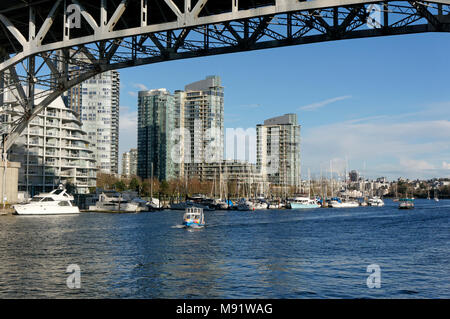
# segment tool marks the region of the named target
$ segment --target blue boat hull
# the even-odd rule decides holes
[[[315,204],[308,204],[294,203],[290,203],[291,207],[291,209],[304,209],[319,208],[320,206],[321,205]]]
[[[185,227],[196,228],[200,228],[205,226],[205,224],[201,224],[192,222],[183,222],[183,224]]]

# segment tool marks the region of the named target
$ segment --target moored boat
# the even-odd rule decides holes
[[[306,209],[319,208],[320,206],[316,200],[315,199],[311,199],[308,197],[296,197],[289,201],[289,202],[291,209]]]
[[[255,206],[253,202],[247,199],[243,198],[239,201],[237,208],[237,210],[242,211],[253,211],[255,210]]]
[[[399,200],[399,209],[410,209],[414,208],[414,199],[410,198],[402,198],[400,199]]]
[[[268,205],[269,206],[267,202],[263,199],[258,199],[254,201],[253,200],[254,206],[254,210],[257,210],[268,209]]]
[[[209,206],[204,205],[199,203],[194,202],[190,200],[186,200],[188,201],[178,203],[174,203],[170,204],[170,209],[173,210],[185,210],[188,208],[192,208],[192,207],[204,209],[202,210],[214,210],[214,208]]]
[[[281,209],[285,208],[285,205],[279,200],[273,200],[268,203],[268,207],[266,208],[271,209]]]
[[[368,203],[369,206],[374,206],[379,207],[384,206],[384,202],[380,197],[376,196],[375,197],[369,198]]]
[[[349,200],[344,201],[339,198],[332,198],[328,204],[328,207],[337,208],[350,208],[359,207],[359,202],[355,201]]]
[[[72,203],[74,199],[72,195],[68,194],[65,188],[62,185],[49,193],[42,193],[33,197],[29,203],[14,205],[15,214],[20,215],[55,215],[76,214],[80,213],[79,208]]]
[[[137,212],[141,210],[139,202],[134,202],[130,200],[123,198],[121,194],[117,192],[113,191],[103,191],[99,196],[98,200],[95,205],[89,206],[89,211],[102,212]]]

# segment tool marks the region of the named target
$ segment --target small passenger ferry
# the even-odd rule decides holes
[[[201,228],[205,227],[205,220],[203,210],[202,208],[194,207],[188,207],[190,208],[186,208],[185,213],[183,217],[183,225],[187,228]]]

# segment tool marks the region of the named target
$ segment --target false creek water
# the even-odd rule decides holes
[[[179,227],[183,212],[173,211],[133,214],[84,213],[74,216],[0,216],[0,298],[450,298],[450,201],[416,200],[416,208],[412,210],[397,210],[397,204],[387,199],[385,208],[365,207],[345,209],[287,210],[266,210],[254,212],[221,211],[205,212],[208,226],[202,230],[188,231]],[[75,263],[81,268],[81,289],[68,289],[66,267]],[[378,264],[381,270],[381,287],[369,289],[366,282],[368,276],[367,265]]]

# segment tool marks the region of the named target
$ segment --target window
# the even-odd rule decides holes
[[[70,206],[70,203],[67,201],[62,201],[57,204],[60,206]]]

